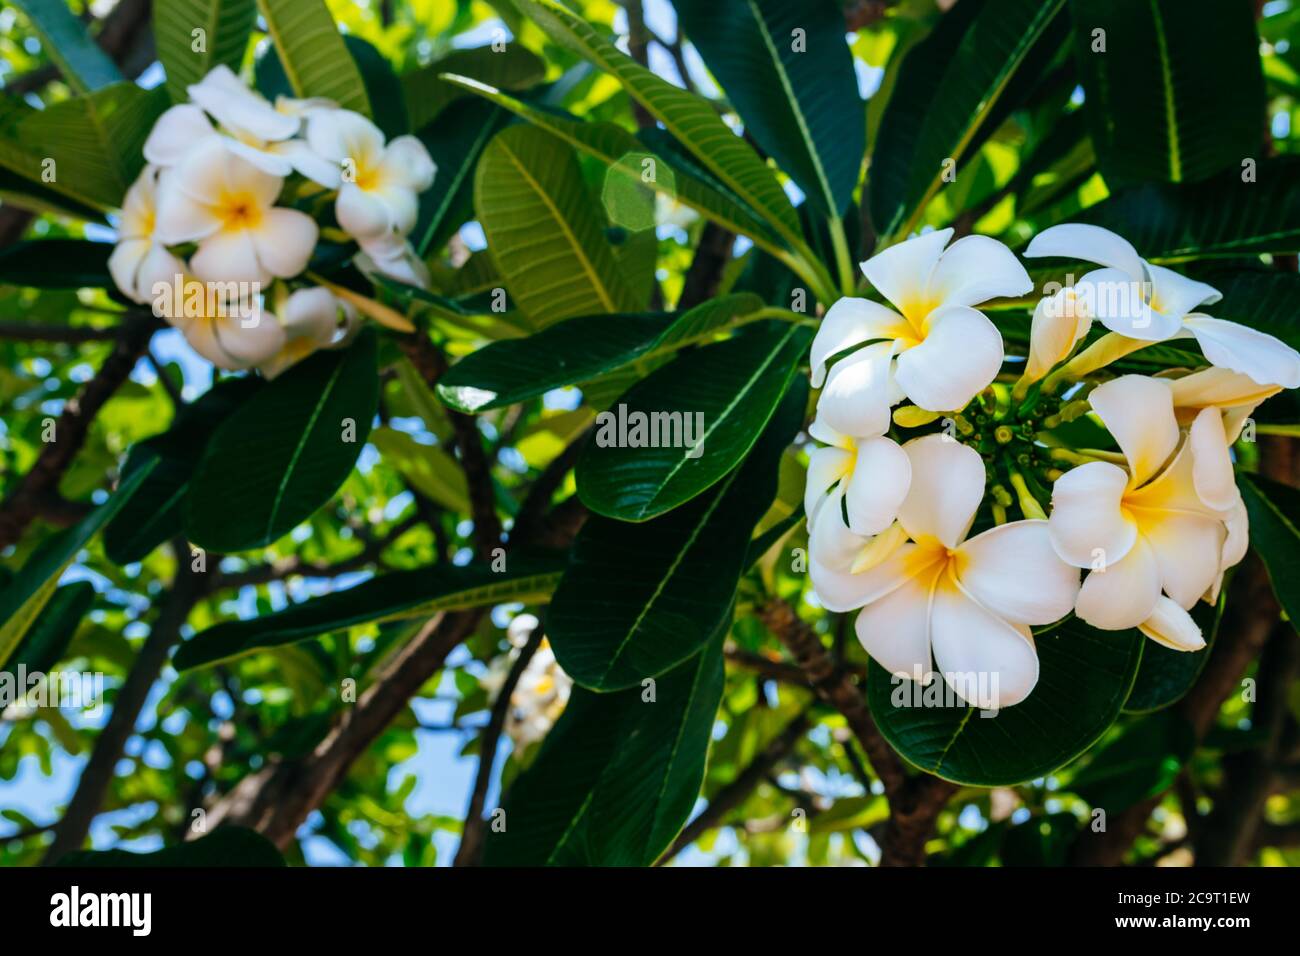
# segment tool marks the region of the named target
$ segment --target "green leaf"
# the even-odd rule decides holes
[[[654,680],[653,699],[645,699],[649,691],[638,686],[616,693],[595,693],[575,686],[562,715],[549,733],[534,763],[516,780],[505,802],[507,828],[487,835],[485,863],[492,866],[586,865],[615,866],[649,866],[668,847],[690,814],[702,782],[708,745],[723,687],[722,639],[731,620],[727,617],[706,648]]]
[[[622,690],[665,671],[697,652],[730,614],[736,586],[745,563],[753,528],[774,499],[780,456],[802,423],[807,393],[805,380],[797,378],[757,445],[739,468],[709,491],[660,518],[634,525],[593,514],[580,531],[548,616],[548,634],[561,667],[580,684],[597,691]]]
[[[518,7],[556,42],[576,52],[600,70],[611,75],[622,84],[630,96],[638,102],[701,161],[722,184],[759,213],[788,240],[797,243],[801,240],[799,223],[793,207],[773,172],[750,146],[725,124],[711,103],[662,79],[620,51],[588,22],[553,0],[517,0]]]
[[[873,660],[868,675],[868,703],[884,737],[910,764],[959,784],[987,787],[1013,785],[1041,777],[1064,765],[1092,745],[1116,719],[1132,685],[1146,639],[1138,631],[1102,632],[1071,618],[1035,638],[1040,664],[1039,683],[1025,701],[985,718],[978,709],[959,704],[944,707],[946,686],[940,676],[931,684],[931,693],[939,695],[939,703],[924,704],[924,688],[908,679],[895,679]]]
[[[457,229],[472,216],[474,172],[485,149],[494,136],[509,121],[509,113],[494,104],[480,100],[467,100],[453,104],[427,125],[419,129],[417,135],[438,167],[433,183],[419,198],[419,216],[413,232],[415,249],[421,254],[440,249]]]
[[[7,666],[11,672],[22,666],[29,672],[49,672],[63,657],[81,622],[89,611],[95,599],[95,588],[87,581],[78,581],[58,587],[27,634],[18,646]]]
[[[483,564],[459,566],[444,564],[381,575],[355,586],[318,597],[257,618],[220,623],[196,635],[177,650],[172,664],[179,670],[186,670],[267,648],[306,640],[359,625],[431,616],[435,613],[510,602],[537,603],[547,599],[560,578],[560,560],[553,557],[510,557],[506,569],[498,572]]]
[[[1206,647],[1196,652],[1177,651],[1151,641],[1145,646],[1134,685],[1124,706],[1125,713],[1148,713],[1168,707],[1182,698],[1194,685],[1210,656],[1222,618],[1225,596],[1221,595],[1220,603],[1214,607],[1199,602],[1191,612],[1206,641]]]
[[[26,14],[40,38],[42,48],[59,68],[65,81],[77,94],[86,94],[123,80],[122,75],[107,54],[91,39],[84,25],[72,12],[64,0],[12,0],[14,6]]]
[[[101,527],[111,519],[151,470],[143,467],[121,481],[116,492],[77,524],[59,533],[42,544],[0,592],[0,643],[0,667],[5,665],[55,593],[60,576]]]
[[[781,251],[780,241],[770,227],[742,201],[710,178],[706,179],[675,157],[645,142],[612,123],[579,121],[560,114],[542,110],[490,87],[462,77],[447,75],[447,81],[500,105],[532,124],[548,131],[607,164],[607,173],[630,177],[637,183],[642,183],[642,163],[647,156],[656,162],[656,176],[646,186],[681,202],[730,230],[753,239],[755,243],[774,253]]]
[[[865,154],[866,112],[859,95],[853,60],[845,39],[844,13],[836,0],[813,0],[795,5],[781,0],[673,0],[682,27],[739,114],[748,134],[787,172],[821,214],[843,215],[851,200]]]
[[[1254,474],[1240,474],[1239,483],[1249,518],[1251,547],[1258,553],[1266,566],[1275,596],[1294,627],[1300,630],[1300,490]]]
[[[224,379],[194,402],[180,409],[172,426],[168,431],[139,443],[132,449],[124,469],[127,475],[151,460],[155,465],[104,531],[105,555],[114,563],[122,565],[142,560],[158,545],[182,532],[184,523],[184,505],[194,471],[213,432],[236,409],[262,387],[263,381],[253,375]]]
[[[463,514],[469,512],[468,488],[463,472],[453,457],[440,447],[418,443],[411,435],[386,427],[381,427],[370,434],[370,440],[387,462],[402,474],[413,487],[448,511]]]
[[[633,299],[604,234],[606,223],[598,205],[593,203],[571,147],[543,130],[517,125],[501,131],[488,146],[478,164],[475,179],[475,206],[493,257],[519,307],[540,326],[573,316],[630,311]]]
[[[63,215],[108,226],[108,221],[102,209],[72,199],[42,183],[27,178],[8,168],[0,167],[0,202],[38,214]],[[0,141],[0,163],[4,162],[5,145]]]
[[[360,72],[375,123],[388,139],[409,133],[412,129],[409,122],[403,85],[389,61],[370,43],[360,37],[349,34],[343,37],[345,45]]]
[[[420,129],[433,120],[454,101],[466,95],[465,89],[441,78],[444,73],[467,77],[497,89],[523,90],[540,83],[545,77],[546,65],[536,54],[517,43],[510,43],[501,51],[489,46],[457,50],[423,67],[403,74],[402,78],[411,129]]]
[[[1067,864],[1069,851],[1080,830],[1079,819],[1070,812],[1058,812],[1030,819],[1010,827],[1005,832],[999,854],[1003,867],[1061,867]]]
[[[284,867],[286,863],[273,844],[259,833],[245,828],[225,825],[198,839],[146,853],[138,853],[124,850],[74,851],[61,857],[54,865],[60,867],[163,867],[167,868],[180,867]]]
[[[225,65],[238,73],[243,62],[257,14],[256,0],[169,0],[153,4],[153,30],[158,55],[166,74],[166,87],[173,103],[188,102],[187,87],[198,82],[218,65]],[[202,30],[203,48],[197,51],[194,30]]]
[[[797,373],[812,333],[799,325],[770,321],[724,341],[692,350],[652,373],[623,395],[616,408],[597,421],[594,440],[587,445],[574,471],[581,500],[596,513],[626,521],[643,521],[667,512],[694,497],[724,477],[750,451]]]
[[[492,343],[459,361],[438,383],[438,393],[450,406],[472,414],[514,404],[556,388],[586,381],[643,358],[701,340],[724,327],[742,322],[763,308],[762,300],[752,294],[738,294],[713,298],[677,316],[662,314],[633,314],[614,316],[586,316],[565,320],[529,337]]]
[[[1300,192],[1293,187],[1300,174],[1300,156],[1286,156],[1260,161],[1255,170],[1256,180],[1244,183],[1241,170],[1230,170],[1198,184],[1149,184],[1122,191],[1083,212],[1077,219],[1108,228],[1126,237],[1146,259],[1166,263],[1200,258],[1295,252],[1300,250]]]
[[[884,114],[872,156],[868,187],[872,219],[880,236],[901,237],[910,232],[922,210],[943,185],[946,165],[961,164],[1025,58],[1063,7],[1063,0],[965,0],[946,15],[928,38],[909,51]]]
[[[369,116],[373,115],[361,73],[337,28],[324,0],[256,0],[294,95],[300,97],[322,97],[333,100],[339,106]]]
[[[212,436],[191,481],[186,508],[186,530],[191,542],[221,553],[260,547],[278,539],[325,504],[347,478],[369,433],[377,409],[379,388],[374,330],[366,329],[349,348],[319,351],[272,381],[222,422]]]
[[[1265,93],[1260,61],[1260,40],[1250,6],[1213,0],[1071,0],[1075,31],[1075,45],[1085,97],[1084,106],[1101,167],[1108,182],[1139,181],[1179,182],[1200,180],[1229,167],[1239,169],[1243,159],[1259,153],[1261,117],[1265,112]],[[1097,30],[1105,31],[1105,52],[1094,50]]]
[[[115,286],[108,269],[108,259],[113,249],[112,244],[76,239],[59,238],[53,239],[20,241],[0,251],[0,282],[40,289],[77,289],[85,287],[111,289]]]
[[[1300,314],[1294,305],[1300,298],[1300,274],[1268,270],[1210,271],[1196,276],[1221,291],[1222,300],[1206,307],[1201,310],[1214,317],[1239,323],[1273,335],[1293,348],[1300,349]]]
[[[143,143],[168,101],[164,89],[145,90],[128,82],[100,88],[86,97],[63,100],[39,111],[17,101],[0,102],[0,164],[31,181],[46,186],[76,202],[102,210],[119,207],[126,191],[144,166]]]
[[[1092,807],[1104,809],[1107,814],[1114,814],[1168,789],[1195,749],[1196,737],[1190,724],[1176,712],[1164,712],[1144,717],[1127,726],[1117,738],[1099,750],[1066,787],[1087,801]]]

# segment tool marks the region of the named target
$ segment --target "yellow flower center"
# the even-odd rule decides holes
[[[262,221],[263,211],[255,196],[247,192],[223,194],[217,205],[217,215],[221,221],[223,230],[255,229]]]

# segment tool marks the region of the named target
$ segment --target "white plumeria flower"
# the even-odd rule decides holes
[[[910,486],[911,468],[908,456],[898,444],[886,437],[856,439],[833,430],[818,419],[810,429],[812,435],[830,446],[815,448],[809,454],[804,504],[810,529],[822,508],[840,524],[857,535],[868,536],[879,534],[893,523]],[[843,512],[847,512],[848,524],[844,525]]]
[[[156,239],[156,221],[158,180],[161,170],[151,165],[145,168],[125,196],[118,229],[118,241],[108,260],[110,273],[119,289],[127,298],[142,304],[154,298],[152,291],[156,283],[173,281],[174,277],[185,272],[184,263]]]
[[[899,544],[882,556],[877,543],[894,532],[872,539],[858,538],[859,548],[878,550],[864,571],[853,572],[854,563],[834,569],[823,562],[828,549],[816,545],[820,522],[814,525],[809,564],[814,588],[823,605],[834,612],[861,608],[855,631],[867,652],[890,672],[928,681],[932,675],[931,659],[959,696],[974,706],[993,710],[1023,701],[1038,680],[1038,661],[1030,626],[1052,623],[1070,612],[1078,591],[1078,571],[1059,559],[1052,548],[1046,520],[1010,522],[966,539],[985,489],[985,465],[977,451],[940,435],[927,435],[904,444],[911,466],[910,490],[899,512],[898,526],[912,542]],[[842,547],[838,559],[851,558],[851,547]]]
[[[1086,303],[1076,293],[1075,289],[1067,287],[1039,302],[1032,318],[1029,350],[1023,380],[1027,385],[1040,380],[1072,352],[1076,344],[1084,338],[1090,330],[1093,316]]]
[[[1061,558],[1076,567],[1093,569],[1082,585],[1076,607],[1078,616],[1099,629],[1116,630],[1138,627],[1155,641],[1178,650],[1198,650],[1205,643],[1187,611],[1212,587],[1218,573],[1226,534],[1223,514],[1205,503],[1195,484],[1192,441],[1181,443],[1168,382],[1131,374],[1100,385],[1089,396],[1093,409],[1120,445],[1129,470],[1107,462],[1090,462],[1073,468],[1054,483],[1050,524],[1052,543]]]
[[[698,211],[686,205],[675,197],[663,192],[657,192],[655,196],[655,221],[657,225],[674,227],[684,230],[688,229],[699,217]]]
[[[169,244],[195,241],[199,244],[190,264],[198,278],[208,281],[235,281],[268,283],[272,277],[289,278],[303,272],[315,247],[319,230],[313,218],[299,211],[274,206],[282,186],[282,178],[267,173],[223,148],[219,143],[210,142],[195,149],[183,163],[168,174],[160,192],[157,233],[160,239]]]
[[[228,67],[219,64],[201,82],[186,88],[194,103],[172,106],[159,117],[144,145],[144,156],[152,163],[166,167],[178,165],[197,147],[214,140],[266,173],[283,177],[295,171],[314,179],[329,175],[334,165],[315,153],[303,139],[292,138],[300,130],[304,118],[316,110],[334,106],[330,101],[280,99],[275,106],[245,86]],[[219,123],[219,130],[213,127],[209,117]]]
[[[431,280],[428,268],[404,236],[385,235],[359,241],[360,250],[356,262],[363,273],[383,275],[409,285],[424,289],[430,289]]]
[[[1078,294],[1088,300],[1094,316],[1112,331],[1128,338],[1151,342],[1189,336],[1196,338],[1206,358],[1214,365],[1240,372],[1262,385],[1276,384],[1288,388],[1300,387],[1300,353],[1270,334],[1194,311],[1199,307],[1212,305],[1222,299],[1221,293],[1210,285],[1186,278],[1175,271],[1144,261],[1126,239],[1102,227],[1075,223],[1054,226],[1035,236],[1023,254],[1028,257],[1061,257],[1096,263],[1104,267],[1087,274],[1077,283]]]
[[[266,378],[272,379],[317,350],[335,344],[341,327],[346,328],[356,319],[356,311],[324,288],[312,287],[297,290],[290,294],[273,318],[277,319],[285,338],[283,347],[268,360],[259,364],[259,369]]]
[[[821,411],[832,427],[859,438],[883,433],[890,405],[905,397],[927,411],[959,410],[995,379],[1004,359],[1002,337],[992,321],[972,307],[993,298],[1024,295],[1034,288],[1026,270],[1003,244],[985,236],[967,236],[947,247],[954,230],[945,228],[893,245],[860,265],[867,278],[899,311],[864,299],[842,298],[826,314],[811,349],[813,387],[828,384]],[[827,382],[827,363],[834,355],[856,346],[864,346],[838,361]]]
[[[313,150],[333,164],[332,175],[321,184],[339,190],[335,213],[341,227],[358,240],[410,234],[418,214],[418,193],[431,186],[436,168],[424,145],[412,135],[400,136],[387,143],[378,127],[358,114],[343,110],[325,110],[312,113],[307,124],[307,139]]]

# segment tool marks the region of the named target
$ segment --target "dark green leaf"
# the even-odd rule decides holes
[[[460,566],[441,564],[421,569],[384,574],[353,587],[308,600],[273,613],[244,621],[224,622],[201,632],[178,649],[173,662],[177,670],[186,670],[258,650],[310,639],[357,625],[430,616],[434,613],[509,602],[535,603],[545,600],[560,579],[560,560],[548,557],[512,557],[502,572],[480,564]]]
[[[345,35],[343,39],[346,47],[360,72],[375,123],[389,140],[412,131],[409,124],[403,84],[397,76],[388,60],[369,42],[354,35]]]
[[[580,458],[575,473],[578,491],[584,503],[597,513],[627,521],[642,521],[667,512],[702,492],[726,475],[754,444],[797,372],[812,335],[801,326],[771,321],[729,339],[688,352],[640,381],[619,400],[617,407],[597,419],[594,437]]]
[[[41,289],[114,288],[114,283],[109,272],[107,263],[114,246],[110,244],[77,239],[59,238],[18,242],[0,252],[0,282]]]
[[[1190,724],[1176,712],[1165,712],[1144,717],[1127,726],[1117,738],[1098,751],[1068,785],[1068,789],[1083,798],[1094,808],[1099,808],[1112,815],[1167,790],[1195,749],[1196,737]]]
[[[257,13],[256,0],[168,0],[153,4],[153,31],[159,59],[166,73],[168,92],[174,104],[188,102],[187,87],[200,81],[212,68],[223,64],[238,73],[242,64]],[[195,30],[202,30],[203,48],[196,50]]]
[[[1080,829],[1079,819],[1069,812],[1059,812],[1040,817],[1035,817],[1010,827],[1004,835],[1000,853],[1002,865],[1017,867],[1059,867],[1067,864],[1069,850]]]
[[[448,105],[467,94],[463,88],[439,78],[441,74],[452,74],[469,78],[498,89],[523,90],[540,83],[545,77],[545,63],[534,53],[518,43],[511,43],[499,51],[490,46],[456,50],[426,66],[403,74],[401,78],[412,129],[420,129],[438,116]]]
[[[58,587],[26,636],[20,643],[7,667],[11,671],[24,666],[29,673],[51,671],[60,660],[95,599],[95,588],[88,581],[78,581]]]
[[[1293,626],[1300,628],[1300,490],[1253,474],[1241,474],[1239,482],[1249,517],[1251,546],[1259,555],[1266,565],[1274,593]]]
[[[593,514],[580,532],[548,616],[548,633],[560,664],[576,682],[595,690],[621,690],[665,671],[697,652],[730,614],[736,586],[744,565],[753,529],[775,497],[780,457],[802,423],[807,394],[805,380],[796,379],[756,446],[734,473],[684,506],[654,520],[633,525]]]
[[[474,173],[483,151],[492,138],[509,120],[509,114],[499,106],[480,99],[468,99],[451,105],[416,133],[437,166],[437,171],[431,188],[420,195],[420,213],[412,234],[416,251],[422,254],[439,249],[472,214]]]
[[[748,293],[714,298],[676,317],[664,314],[599,315],[568,319],[527,338],[492,343],[460,361],[439,381],[438,394],[452,407],[471,413],[502,407],[542,394],[554,388],[586,381],[652,354],[698,340],[763,308],[762,300]]]
[[[1239,172],[1242,159],[1258,155],[1265,98],[1255,17],[1249,5],[1211,0],[1071,0],[1077,57],[1086,95],[1084,106],[1103,173],[1110,183],[1141,181],[1179,182],[1200,180],[1232,166]]]
[[[1207,647],[1195,652],[1176,651],[1152,641],[1146,645],[1134,685],[1124,706],[1126,713],[1145,713],[1160,710],[1180,700],[1191,688],[1199,676],[1211,653],[1222,617],[1223,597],[1215,608],[1200,602],[1191,612],[1194,619],[1200,627]]]
[[[12,0],[14,6],[26,14],[41,40],[41,48],[60,69],[62,77],[77,94],[86,94],[122,80],[122,76],[113,62],[88,34],[85,25],[73,14],[65,0]]]
[[[223,421],[214,433],[192,479],[186,505],[186,530],[190,540],[202,547],[223,553],[263,546],[282,536],[325,504],[348,476],[368,435],[377,409],[379,390],[374,333],[368,328],[346,349],[319,351],[275,379]]]
[[[256,0],[293,95],[300,97],[323,97],[334,101],[338,106],[371,116],[371,107],[360,70],[350,54],[324,0]]]
[[[1103,632],[1089,627],[1073,617],[1035,638],[1040,664],[1039,682],[1027,700],[985,718],[978,709],[958,704],[944,707],[945,697],[924,706],[924,689],[907,678],[896,681],[873,660],[868,679],[868,703],[883,735],[909,762],[933,774],[958,783],[986,787],[1018,784],[1041,777],[1064,765],[1093,744],[1116,719],[1134,681],[1145,639],[1139,631]],[[937,691],[942,696],[943,681],[936,677]]]
[[[121,850],[91,851],[75,851],[62,856],[54,865],[63,867],[282,867],[286,864],[275,846],[259,833],[242,827],[222,826],[203,837],[147,853],[139,853]]]
[[[653,681],[652,690],[639,685],[617,693],[595,693],[577,686],[534,763],[514,782],[505,805],[507,828],[487,837],[486,864],[500,866],[576,865],[649,866],[667,848],[690,814],[703,777],[706,754],[724,680],[721,647],[729,616],[706,648]]]
[[[852,197],[865,152],[865,107],[858,95],[857,78],[845,36],[844,13],[836,0],[822,0],[793,4],[779,0],[673,0],[682,26],[757,143],[795,182],[821,214],[843,215]]]

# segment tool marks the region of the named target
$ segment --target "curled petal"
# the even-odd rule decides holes
[[[1053,549],[1047,520],[1025,520],[994,527],[963,543],[958,550],[957,577],[962,588],[993,613],[1014,624],[1043,625],[1057,621],[1073,610],[1079,589],[1079,570],[1061,560]]]
[[[144,144],[143,152],[147,162],[160,166],[172,166],[181,162],[191,150],[208,140],[218,136],[203,110],[191,104],[182,104],[171,107],[159,116]]]
[[[810,521],[809,552],[813,560],[823,567],[831,570],[843,572],[851,571],[856,560],[869,543],[869,538],[853,533],[845,523],[843,515],[843,494],[837,490],[820,502]]]
[[[1189,442],[1193,459],[1193,476],[1195,489],[1204,503],[1215,510],[1226,511],[1239,499],[1228,441],[1224,430],[1223,413],[1216,407],[1206,407],[1199,412],[1189,431]]]
[[[893,524],[903,501],[907,496],[911,480],[911,464],[907,453],[891,439],[882,437],[863,441],[858,445],[854,467],[845,490],[846,504],[850,527],[860,535],[874,535],[880,533]]]
[[[1124,336],[1145,341],[1162,341],[1177,335],[1182,329],[1179,319],[1157,311],[1147,299],[1147,287],[1121,270],[1107,268],[1087,273],[1076,285],[1075,292],[1092,315],[1108,329]]]
[[[1176,409],[1199,409],[1212,406],[1222,409],[1245,407],[1252,408],[1282,390],[1280,385],[1261,385],[1248,376],[1225,368],[1213,366],[1175,379],[1169,379]]]
[[[1133,546],[1137,535],[1136,523],[1122,511],[1122,503],[1129,478],[1122,468],[1106,462],[1091,462],[1072,469],[1054,483],[1052,498],[1052,508],[1048,524],[1052,544],[1057,554],[1066,562],[1079,568],[1089,568],[1099,561],[1112,564],[1123,559]]]
[[[1199,627],[1186,610],[1167,597],[1160,596],[1150,617],[1139,625],[1140,630],[1148,637],[1162,645],[1176,651],[1197,651],[1205,647],[1205,642]]]
[[[1147,267],[1151,280],[1153,305],[1163,316],[1180,321],[1200,305],[1218,303],[1223,295],[1213,286],[1186,277],[1170,269],[1148,263]]]
[[[855,345],[875,339],[893,339],[901,326],[907,324],[901,316],[880,304],[859,298],[846,297],[838,300],[830,308],[822,320],[812,344],[810,354],[813,388],[821,388],[827,376],[827,363],[831,357]]]
[[[1098,386],[1089,396],[1090,404],[1119,444],[1130,466],[1133,487],[1139,487],[1156,474],[1178,445],[1179,431],[1173,409],[1171,388],[1164,380],[1136,375],[1126,375]]]
[[[1031,382],[1040,380],[1069,355],[1077,342],[1085,337],[1091,326],[1092,317],[1072,288],[1064,288],[1052,297],[1039,302],[1033,315],[1030,337],[1030,348],[1024,376]]]
[[[1216,319],[1200,314],[1193,314],[1186,317],[1184,324],[1197,340],[1207,359],[1215,365],[1244,374],[1260,385],[1274,385],[1289,389],[1300,387],[1300,353],[1272,335],[1233,322]]]
[[[837,432],[856,438],[871,438],[883,435],[888,430],[890,421],[888,378],[890,374],[891,346],[885,343],[863,347],[839,362],[832,368],[818,402],[818,417]]]
[[[839,447],[814,448],[809,454],[809,462],[806,478],[804,502],[804,510],[810,525],[818,508],[833,485],[852,470],[855,454]]]
[[[298,117],[279,112],[265,99],[245,86],[228,66],[218,65],[198,83],[186,88],[192,101],[212,116],[224,127],[266,141],[276,141],[286,139],[298,132],[300,124]]]
[[[964,537],[973,520],[984,491],[985,471],[983,458],[973,449],[938,433],[911,440],[903,446],[911,462],[911,480],[908,494],[899,510],[898,520],[914,540],[932,540],[954,549]]]
[[[924,341],[899,356],[895,373],[896,380],[908,398],[924,409],[937,411],[960,410],[995,379],[1003,361],[1003,343],[1001,335],[991,321],[980,312],[964,306],[946,306],[930,314]]]

